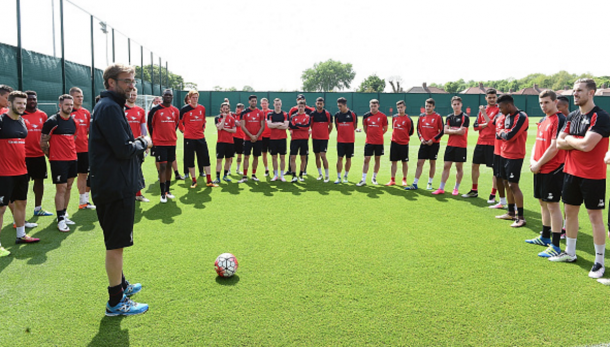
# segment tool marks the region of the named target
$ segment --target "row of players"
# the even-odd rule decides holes
[[[358,119],[356,114],[347,108],[345,98],[337,99],[339,111],[333,116],[325,110],[323,98],[316,99],[316,108],[307,106],[303,96],[299,95],[296,106],[287,113],[282,111],[281,99],[274,100],[274,110],[267,109],[267,100],[261,100],[262,110],[257,108],[257,96],[249,97],[249,108],[231,114],[228,100],[221,105],[221,114],[214,118],[218,133],[216,182],[211,181],[209,157],[204,135],[205,123],[205,108],[197,103],[199,94],[192,90],[186,97],[187,104],[180,111],[171,105],[173,97],[171,89],[163,93],[163,102],[153,108],[145,119],[144,110],[134,105],[137,94],[134,89],[126,106],[126,115],[135,137],[146,135],[146,123],[154,144],[153,152],[158,165],[163,203],[170,195],[171,163],[175,161],[176,128],[185,133],[185,163],[193,180],[192,188],[197,185],[194,162],[195,156],[205,171],[210,186],[219,184],[222,162],[225,158],[224,179],[229,182],[228,173],[234,153],[244,154],[244,173],[240,182],[248,181],[249,156],[254,155],[251,179],[256,180],[257,159],[267,147],[272,157],[274,172],[272,180],[283,179],[287,131],[291,131],[290,157],[292,170],[296,171],[296,156],[301,158],[300,172],[292,180],[302,180],[308,153],[308,140],[311,133],[320,180],[329,181],[328,162],[325,155],[333,123],[337,130],[337,184],[346,181],[351,164]],[[579,109],[570,115],[568,122],[558,108],[567,109],[567,100],[558,99],[551,90],[540,94],[540,106],[547,116],[538,124],[537,139],[529,166],[534,175],[534,196],[540,200],[543,220],[543,231],[540,237],[526,242],[548,246],[540,255],[556,261],[572,261],[576,260],[574,220],[580,205],[584,201],[592,221],[597,255],[591,277],[603,276],[603,252],[605,241],[601,211],[605,206],[605,169],[603,155],[608,148],[607,141],[610,123],[606,113],[595,106],[591,92],[595,93],[595,82],[581,79],[575,84],[574,97]],[[36,92],[28,92],[24,112],[16,104],[8,101],[9,110],[4,110],[8,117],[23,114],[29,133],[25,141],[27,172],[34,181],[36,200],[35,215],[49,215],[41,208],[42,192],[39,188],[46,174],[45,155],[49,157],[53,179],[57,189],[55,202],[58,216],[58,228],[62,231],[69,231],[66,211],[71,184],[77,175],[84,186],[79,208],[95,208],[88,202],[86,183],[88,160],[86,149],[90,115],[82,106],[82,90],[73,87],[69,95],[60,96],[60,113],[49,118],[36,108]],[[508,207],[508,212],[497,218],[513,220],[513,228],[526,225],[523,213],[523,195],[518,185],[525,152],[528,124],[528,116],[516,108],[510,95],[498,96],[493,89],[486,94],[487,106],[482,106],[473,128],[480,133],[473,157],[472,189],[462,197],[478,197],[479,165],[484,164],[494,169],[492,193],[488,202],[495,203],[495,193],[499,191],[500,203],[490,207],[500,208]],[[426,100],[425,112],[419,116],[416,129],[420,142],[417,169],[413,183],[404,189],[417,189],[424,162],[430,160],[429,190],[432,184],[441,136],[449,135],[440,187],[432,194],[443,194],[452,164],[456,164],[456,184],[452,193],[457,196],[466,155],[469,118],[462,110],[462,100],[456,96],[451,101],[453,111],[443,124],[442,117],[434,111],[435,103],[433,99]],[[387,117],[379,111],[379,101],[371,100],[370,111],[363,116],[363,128],[366,134],[365,157],[362,178],[358,185],[364,185],[371,157],[376,157],[372,181],[375,185],[384,149],[383,136],[388,129]],[[406,105],[402,100],[397,105],[398,114],[392,117],[392,139],[390,158],[392,162],[392,178],[387,185],[394,185],[398,161],[403,164],[403,185],[406,185],[409,140],[414,132],[413,120],[405,113]],[[566,205],[567,247],[564,253],[559,248],[562,216],[558,205],[561,195]],[[34,242],[38,240],[25,235],[23,226],[17,226],[18,242]],[[0,177],[13,176],[11,160],[6,158]],[[0,86],[0,94],[7,100],[9,86]],[[5,206],[10,201],[0,201]]]

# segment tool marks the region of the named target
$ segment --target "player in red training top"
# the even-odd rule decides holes
[[[574,103],[580,107],[568,115],[566,124],[557,141],[558,148],[566,151],[566,157],[564,167],[564,181],[562,195],[567,219],[566,224],[567,237],[565,251],[554,257],[548,259],[552,261],[567,262],[576,262],[576,243],[579,227],[578,217],[580,205],[584,202],[592,228],[595,253],[595,260],[589,276],[593,278],[601,278],[605,271],[605,234],[602,211],[605,207],[606,177],[606,168],[603,157],[608,149],[610,130],[610,114],[595,105],[594,100],[596,89],[596,82],[591,79],[585,78],[575,81],[573,89]]]
[[[366,177],[368,172],[371,156],[375,155],[375,163],[372,180],[372,184],[378,184],[376,178],[380,168],[381,156],[384,155],[384,139],[383,137],[388,128],[387,116],[383,113],[379,111],[379,100],[373,99],[369,103],[370,111],[364,114],[363,119],[363,129],[366,134],[366,138],[364,154],[365,158],[363,166],[362,180],[356,186],[362,186],[366,184]]]
[[[410,139],[414,132],[413,120],[406,114],[406,105],[405,101],[401,100],[396,103],[398,114],[395,114],[392,118],[392,134],[390,151],[391,171],[391,179],[385,186],[389,186],[395,185],[395,176],[397,171],[398,161],[402,162],[402,172],[403,174],[402,185],[407,186],[408,161],[409,159],[409,148],[408,146]]]
[[[215,117],[215,123],[218,133],[216,151],[216,173],[217,177],[214,183],[219,185],[220,181],[220,175],[222,167],[222,160],[225,159],[224,172],[223,180],[227,182],[232,181],[228,176],[234,152],[234,144],[233,135],[236,131],[236,121],[230,112],[230,106],[228,102],[223,102],[220,109],[221,113]]]
[[[26,122],[21,116],[25,110],[27,101],[27,95],[19,91],[12,91],[6,98],[9,107],[7,112],[0,114],[0,150],[2,154],[0,158],[0,225],[2,225],[4,213],[9,202],[14,204],[13,212],[15,219],[17,234],[16,244],[38,242],[39,239],[31,237],[25,233],[25,214],[28,189],[28,177],[25,159],[27,130]],[[7,256],[11,253],[0,245],[0,257]]]
[[[270,140],[270,153],[272,158],[272,162],[274,173],[274,177],[270,180],[273,182],[279,179],[283,182],[287,182],[284,176],[285,161],[286,149],[287,148],[286,143],[287,135],[286,131],[289,127],[289,118],[286,112],[282,112],[282,103],[281,99],[277,98],[274,101],[274,110],[267,115],[267,127],[271,129]],[[278,169],[278,154],[280,157],[280,164]]]
[[[9,95],[13,90],[14,89],[7,85],[0,85],[0,114],[3,114],[9,112],[9,111],[8,104],[9,106],[8,99]]]
[[[296,156],[300,155],[301,162],[298,178],[295,171],[292,181],[293,183],[297,181],[304,182],[303,174],[305,170],[306,161],[308,153],[308,148],[309,132],[311,125],[311,118],[305,111],[306,104],[304,100],[298,101],[298,109],[297,113],[290,117],[290,121],[289,126],[292,131],[290,147],[290,159],[292,168],[296,168]]]
[[[90,187],[88,187],[89,162],[88,157],[88,135],[91,116],[89,111],[82,106],[84,98],[82,90],[77,87],[72,87],[68,93],[73,97],[74,105],[73,110],[71,115],[76,122],[77,126],[76,148],[77,154],[77,186],[79,193],[79,209],[95,209],[95,206],[89,202],[89,197]]]
[[[339,111],[333,116],[337,133],[337,162],[336,166],[337,172],[337,179],[334,183],[336,184],[348,182],[348,176],[351,165],[351,160],[354,154],[355,132],[358,126],[357,115],[347,107],[347,100],[342,97],[337,99],[337,104]],[[346,157],[345,168],[345,172],[343,182],[341,179],[341,173],[343,169],[343,157]]]
[[[497,99],[497,91],[490,87],[486,92],[486,96],[487,106],[479,105],[479,113],[473,125],[473,129],[479,132],[479,136],[473,153],[472,172],[472,189],[467,193],[461,196],[465,198],[474,197],[478,197],[478,182],[480,174],[480,165],[485,164],[489,169],[493,167],[494,144],[495,138],[495,129],[493,125],[496,117],[499,113],[499,109],[496,103]],[[492,190],[487,203],[494,204],[497,187],[496,186],[496,178],[492,174]]]
[[[319,175],[318,175],[317,180],[323,180],[322,165],[324,166],[325,175],[324,180],[325,184],[330,181],[329,172],[329,164],[326,155],[328,144],[329,136],[333,128],[331,114],[324,108],[325,104],[324,98],[320,97],[316,99],[316,107],[314,111],[310,113],[312,124],[311,128],[313,153],[314,152],[316,159],[316,164]]]
[[[176,159],[176,143],[177,139],[176,130],[178,126],[180,111],[172,105],[173,97],[173,93],[171,89],[166,89],[163,93],[163,102],[150,110],[148,116],[148,129],[154,144],[154,151],[156,160],[159,164],[159,177],[161,194],[160,203],[166,203],[168,198],[172,199],[175,198],[170,192],[170,186],[172,171],[171,163]]]
[[[463,175],[463,163],[466,162],[467,152],[467,142],[469,122],[469,118],[467,114],[462,111],[462,100],[458,95],[451,98],[451,105],[454,112],[447,116],[444,128],[444,133],[449,135],[448,141],[444,156],[444,166],[440,186],[437,190],[432,193],[433,195],[444,194],[445,185],[449,177],[451,167],[454,162],[456,166],[456,182],[452,194],[454,196],[459,194],[459,188]]]
[[[288,115],[289,118],[296,114],[298,110],[298,102],[302,100],[306,102],[306,98],[305,98],[304,94],[298,94],[296,99],[297,105],[294,106],[289,110]],[[310,115],[314,110],[314,108],[306,104],[305,111],[306,114]],[[290,174],[294,175],[296,171],[294,168],[290,167],[291,164],[289,162],[289,167],[288,172],[284,173],[287,175]],[[307,156],[305,164],[305,168],[307,168],[308,161],[308,157]],[[308,175],[307,174],[306,169],[303,173],[304,176]],[[292,130],[289,131],[292,132]]]
[[[267,154],[269,150],[269,143],[271,131],[266,125],[265,121],[265,126],[262,135],[262,149],[261,151],[262,159],[265,169],[265,177],[269,176],[268,161]],[[261,98],[261,110],[266,120],[268,114],[274,110],[269,109],[269,102],[267,98]]]
[[[508,213],[495,217],[501,219],[514,220],[510,227],[520,227],[525,226],[526,222],[524,218],[523,210],[523,195],[520,189],[519,184],[521,170],[526,151],[527,132],[529,124],[528,116],[526,114],[515,107],[513,97],[508,94],[504,94],[498,98],[498,103],[500,110],[505,117],[502,129],[499,134],[499,137],[502,142],[501,149],[501,156],[503,159],[503,166],[501,172],[505,188],[507,185]],[[515,205],[517,208],[517,215],[515,218]]]
[[[257,182],[260,180],[256,177],[256,172],[258,165],[258,158],[261,154],[262,150],[262,133],[265,127],[265,118],[263,112],[257,108],[257,95],[249,95],[249,108],[245,109],[241,114],[240,125],[246,137],[244,144],[244,163],[243,178],[237,183],[245,183],[248,179],[248,171],[250,154],[253,154],[254,157],[252,165],[252,179]]]
[[[27,97],[26,109],[22,117],[26,122],[28,129],[28,135],[26,139],[26,163],[29,178],[34,181],[33,189],[35,197],[35,203],[34,216],[49,216],[54,215],[50,212],[43,210],[41,206],[44,193],[44,181],[47,177],[47,165],[45,157],[40,146],[40,141],[42,128],[48,117],[46,113],[37,108],[37,93],[34,91],[26,91]]]
[[[197,160],[201,172],[201,166],[205,172],[208,187],[217,187],[218,185],[212,182],[211,175],[210,160],[208,147],[205,138],[205,126],[206,122],[205,115],[205,106],[198,104],[199,94],[195,89],[188,92],[189,104],[185,105],[180,112],[180,121],[179,125],[180,131],[184,133],[184,160],[189,171],[192,181],[191,189],[197,186],[195,166],[195,155],[197,156]]]
[[[241,114],[245,107],[243,103],[237,103],[235,111],[232,115],[236,121],[236,131],[233,135],[234,145],[236,160],[236,174],[243,175],[240,167],[242,162],[243,148],[245,140],[245,134],[242,129],[240,125],[241,119]],[[229,102],[227,98],[225,102]]]
[[[412,185],[405,188],[407,190],[414,190],[418,189],[418,182],[423,170],[423,166],[426,160],[430,161],[429,177],[427,186],[427,190],[432,190],[432,182],[435,174],[436,162],[440,145],[440,140],[444,133],[444,127],[442,118],[439,114],[435,112],[435,103],[434,99],[430,98],[425,101],[425,113],[419,115],[417,126],[417,132],[421,143],[418,153],[418,161],[414,180]]]
[[[59,97],[59,107],[60,111],[47,119],[43,126],[40,146],[42,150],[49,159],[52,176],[52,180],[56,187],[55,203],[58,217],[58,229],[62,232],[70,232],[68,225],[76,224],[68,218],[67,209],[69,203],[71,190],[74,179],[77,175],[77,154],[76,149],[77,125],[74,119],[71,115],[74,105],[72,96],[65,94]]]
[[[562,230],[562,214],[559,202],[561,198],[561,192],[563,185],[563,167],[565,159],[565,151],[559,150],[556,145],[557,138],[565,124],[566,119],[564,115],[559,112],[556,106],[558,102],[555,92],[548,89],[539,94],[539,104],[545,116],[537,125],[537,132],[536,141],[532,149],[530,161],[530,169],[534,174],[534,197],[538,199],[541,207],[542,235],[534,239],[526,240],[527,243],[549,247],[545,251],[538,253],[540,257],[549,258],[557,255],[561,252],[560,245]]]
[[[144,109],[140,107],[135,104],[137,99],[138,92],[137,88],[133,87],[133,89],[130,93],[130,97],[126,101],[125,110],[125,114],[130,127],[135,139],[136,138],[147,135],[146,122],[146,114]],[[151,201],[141,194],[141,190],[136,193],[136,200],[142,202],[148,202]],[[144,160],[144,154],[139,158],[142,164]],[[148,154],[148,148],[145,153]]]

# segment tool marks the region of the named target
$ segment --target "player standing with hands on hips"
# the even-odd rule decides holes
[[[128,298],[140,291],[142,287],[139,283],[130,285],[123,274],[123,248],[133,246],[133,229],[135,209],[135,197],[137,192],[144,187],[139,158],[147,148],[152,148],[152,142],[149,136],[134,139],[125,115],[124,106],[136,84],[134,68],[120,64],[114,64],[105,69],[103,76],[105,91],[101,92],[100,102],[96,105],[91,119],[89,156],[90,162],[90,179],[92,194],[97,206],[97,213],[100,225],[103,231],[106,250],[106,268],[109,284],[108,289],[109,299],[106,305],[106,315],[110,316],[142,314],[148,310],[148,305],[134,302]]]

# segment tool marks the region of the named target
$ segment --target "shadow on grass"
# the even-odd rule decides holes
[[[165,224],[170,224],[174,222],[174,217],[181,214],[182,210],[169,198],[167,203],[159,203],[141,214],[149,220],[161,220]],[[137,219],[142,217],[136,217]]]
[[[125,317],[124,316],[110,317],[104,316],[100,322],[99,330],[96,336],[94,336],[88,346],[92,347],[103,346],[129,346],[129,329],[121,330],[121,322]]]
[[[386,192],[391,195],[397,196],[401,196],[410,201],[417,201],[419,197],[421,194],[416,190],[412,190],[408,191],[403,188],[405,187],[399,186],[383,186],[379,188],[383,189]]]
[[[229,277],[229,278],[217,276],[216,278],[216,282],[221,285],[226,286],[233,286],[237,284],[240,280],[240,279],[238,275],[236,275]]]
[[[79,210],[73,214],[70,218],[77,223],[73,229],[80,231],[90,231],[95,229],[95,224],[98,220],[97,213],[93,210]]]
[[[198,186],[197,188],[193,189],[188,189],[187,193],[179,198],[180,202],[186,205],[193,205],[194,208],[199,209],[205,209],[205,203],[212,201],[210,194],[213,188],[205,186],[203,187]]]

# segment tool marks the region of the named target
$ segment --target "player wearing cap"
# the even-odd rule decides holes
[[[71,190],[74,179],[77,175],[77,155],[75,142],[77,135],[77,123],[71,115],[73,108],[73,97],[67,94],[65,94],[59,97],[59,107],[60,111],[47,119],[43,126],[41,134],[40,146],[42,150],[49,159],[52,175],[52,180],[56,187],[55,203],[57,212],[58,228],[60,232],[70,232],[68,225],[75,224],[67,217],[67,208],[69,203]]]
[[[267,115],[267,127],[271,130],[270,137],[270,151],[274,173],[274,177],[270,180],[273,182],[279,179],[283,182],[287,182],[284,176],[287,132],[286,131],[289,127],[290,122],[287,113],[282,110],[282,103],[281,99],[277,98],[274,101],[274,110]],[[280,164],[278,168],[278,154],[280,157]]]
[[[298,112],[290,117],[290,121],[289,126],[292,131],[290,147],[290,159],[292,168],[296,168],[296,156],[300,155],[301,162],[298,178],[296,172],[292,179],[292,183],[299,181],[303,182],[304,180],[303,176],[305,169],[306,161],[309,149],[308,147],[309,133],[311,125],[311,117],[305,112],[306,104],[304,100],[298,101]]]
[[[180,118],[180,111],[172,105],[173,97],[173,93],[171,89],[166,89],[163,93],[163,102],[150,110],[148,116],[148,129],[154,145],[154,150],[156,161],[159,165],[160,199],[160,203],[166,203],[168,198],[172,199],[175,198],[170,192],[170,186],[172,171],[171,163],[175,161],[176,157],[176,143],[177,139],[176,130],[178,126]]]
[[[575,81],[573,90],[574,102],[579,108],[568,115],[566,124],[557,140],[558,148],[566,151],[562,197],[565,206],[567,234],[565,251],[554,257],[548,259],[552,261],[565,262],[576,262],[576,243],[579,227],[578,217],[580,205],[584,202],[591,223],[595,252],[595,261],[589,275],[593,278],[601,278],[605,271],[605,234],[602,211],[605,207],[606,177],[606,167],[603,159],[608,149],[610,130],[610,114],[595,105],[594,100],[596,89],[596,81],[586,78]]]
[[[530,169],[534,174],[534,197],[538,199],[541,207],[541,216],[543,228],[541,236],[525,241],[529,243],[548,247],[546,250],[537,254],[541,257],[549,258],[558,255],[561,251],[560,247],[562,218],[561,208],[559,204],[563,182],[563,167],[565,159],[565,151],[557,149],[556,142],[558,135],[564,127],[566,119],[564,115],[559,112],[556,106],[557,102],[556,94],[550,90],[546,90],[539,94],[539,104],[545,115],[537,125],[537,132],[536,141],[532,149],[530,164]]]
[[[526,151],[527,132],[529,124],[529,120],[526,113],[516,108],[513,97],[508,94],[504,94],[498,98],[498,103],[500,110],[505,117],[499,136],[502,142],[501,149],[501,156],[503,159],[503,166],[501,171],[505,186],[507,186],[508,213],[495,217],[499,219],[514,220],[510,227],[521,227],[527,225],[524,217],[523,198],[523,194],[519,187],[520,175],[522,166]],[[517,216],[515,216],[515,205],[517,209]]]
[[[9,202],[14,204],[13,212],[16,224],[17,237],[16,244],[38,242],[39,238],[33,238],[25,233],[25,215],[28,186],[28,179],[26,163],[26,145],[27,129],[26,122],[21,116],[26,108],[27,94],[19,91],[12,91],[6,98],[8,105],[8,110],[0,115],[0,150],[2,154],[0,158],[0,225],[2,225],[4,213]],[[0,245],[0,257],[7,256],[11,253]]]
[[[47,177],[47,165],[45,157],[40,146],[41,131],[44,123],[48,118],[47,114],[37,108],[37,93],[34,91],[26,91],[27,99],[26,109],[22,116],[26,123],[28,130],[28,134],[26,140],[26,163],[29,179],[34,181],[33,189],[35,197],[35,203],[34,216],[51,216],[53,213],[43,210],[41,205],[44,193],[44,181]]]
[[[451,105],[454,112],[447,116],[444,128],[444,133],[449,135],[448,141],[444,156],[444,166],[439,189],[431,193],[436,195],[445,193],[444,188],[449,176],[452,164],[455,163],[456,169],[456,182],[452,194],[454,196],[459,194],[459,188],[463,175],[463,163],[466,162],[467,152],[467,139],[468,135],[469,119],[468,115],[462,112],[462,100],[458,95],[451,98]]]
[[[375,155],[375,162],[372,180],[372,184],[378,184],[376,178],[380,168],[381,160],[381,156],[384,155],[384,139],[383,137],[388,128],[387,116],[383,113],[379,111],[379,100],[373,99],[369,103],[370,111],[364,114],[363,119],[363,128],[366,135],[365,147],[364,154],[365,158],[363,166],[362,180],[356,186],[362,186],[366,184],[366,177],[368,172],[371,156]]]
[[[429,170],[429,177],[427,186],[427,190],[432,190],[432,184],[435,173],[436,162],[440,145],[440,140],[444,133],[444,127],[442,118],[439,114],[435,112],[435,103],[434,99],[430,98],[425,101],[425,112],[418,117],[417,128],[418,136],[421,142],[418,154],[418,161],[414,180],[412,185],[405,188],[407,190],[414,190],[418,189],[418,182],[423,170],[423,166],[426,160],[429,160],[430,169]]]
[[[205,172],[208,187],[217,187],[218,185],[212,182],[211,175],[210,160],[208,148],[205,138],[205,127],[206,123],[205,114],[205,107],[198,103],[199,94],[195,89],[188,92],[189,104],[181,108],[180,115],[179,130],[184,133],[184,160],[188,168],[192,181],[191,189],[197,187],[197,183],[195,165],[195,156],[196,154],[198,164]]]
[[[391,171],[391,179],[385,186],[391,186],[396,184],[395,177],[397,171],[398,161],[402,162],[402,172],[403,174],[402,185],[407,186],[408,161],[409,159],[409,148],[408,146],[410,139],[414,132],[413,120],[406,114],[406,104],[402,99],[396,103],[398,113],[392,117],[392,134],[390,151]]]
[[[357,115],[347,107],[347,101],[344,97],[337,98],[338,111],[333,117],[337,131],[337,162],[336,166],[337,172],[337,179],[334,183],[336,184],[348,182],[348,176],[351,165],[351,160],[354,154],[355,132],[358,125]],[[343,182],[341,179],[341,175],[343,168],[343,157],[345,157],[345,172]]]
[[[329,166],[326,154],[327,153],[329,136],[333,128],[331,115],[324,107],[324,99],[320,97],[316,99],[316,107],[314,111],[310,113],[312,124],[311,130],[312,138],[312,145],[316,160],[317,169],[319,174],[317,180],[321,180],[324,178],[325,183],[329,182]],[[322,169],[322,164],[324,167],[325,175],[323,178]]]
[[[243,175],[243,173],[240,168],[242,162],[243,148],[245,140],[245,134],[240,126],[241,122],[241,114],[245,107],[241,102],[236,105],[235,113],[232,114],[236,121],[236,131],[233,135],[234,139],[234,144],[236,159],[236,174]],[[225,99],[225,102],[228,102],[228,99]]]
[[[223,180],[227,182],[231,181],[228,175],[234,153],[235,153],[233,135],[236,131],[236,123],[235,118],[230,114],[230,104],[226,101],[221,104],[220,112],[222,113],[215,117],[215,123],[218,133],[216,151],[216,173],[217,179],[213,182],[216,184],[220,184],[220,175],[222,167],[222,160],[225,159],[224,172]]]
[[[258,158],[262,152],[262,140],[261,136],[265,126],[265,117],[262,111],[257,108],[257,95],[249,95],[249,108],[241,112],[241,116],[240,125],[246,137],[244,144],[244,169],[242,179],[237,182],[242,184],[248,180],[248,174],[249,160],[251,153],[254,157],[252,167],[252,180],[258,182],[259,180],[256,175],[258,163]]]
[[[89,195],[90,189],[88,186],[89,162],[88,157],[88,137],[90,121],[91,116],[89,111],[82,106],[84,98],[82,90],[77,87],[73,87],[69,90],[69,94],[73,97],[74,105],[71,115],[76,122],[77,126],[76,148],[77,154],[77,186],[79,193],[79,209],[95,209],[95,206],[89,202]]]
[[[268,161],[267,154],[269,150],[269,145],[271,130],[265,125],[262,135],[262,146],[261,153],[263,164],[265,168],[265,177],[269,176]],[[261,110],[264,115],[266,121],[267,115],[274,110],[269,109],[269,102],[267,98],[261,98]]]
[[[126,100],[125,109],[125,114],[133,135],[135,139],[136,138],[147,135],[146,124],[146,114],[144,109],[140,107],[135,104],[137,99],[137,88],[133,87],[133,89],[130,93],[130,97]],[[142,202],[148,202],[151,201],[141,194],[141,190],[136,193],[136,200]],[[140,162],[143,163],[145,154],[140,157]],[[146,149],[145,153],[148,153],[148,149]]]
[[[461,196],[465,198],[478,197],[478,183],[480,175],[480,165],[485,164],[488,168],[493,168],[493,158],[494,150],[495,130],[493,122],[500,111],[496,103],[497,99],[497,91],[491,88],[486,91],[486,96],[487,106],[480,105],[478,115],[472,128],[480,133],[473,153],[472,170],[472,189],[467,193]],[[492,174],[492,190],[487,203],[495,203],[496,187],[496,178]]]

